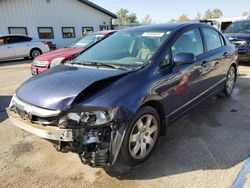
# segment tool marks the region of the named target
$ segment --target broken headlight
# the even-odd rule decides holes
[[[66,114],[64,124],[66,120],[68,126],[72,125],[89,126],[95,126],[107,124],[113,120],[118,110],[118,108],[113,108],[115,109],[104,111],[100,111],[82,112],[70,112],[67,115]],[[62,124],[64,122],[62,122],[58,124]]]
[[[51,61],[50,68],[52,68],[56,66],[60,65],[65,58],[66,57],[58,57],[60,58],[56,58]]]

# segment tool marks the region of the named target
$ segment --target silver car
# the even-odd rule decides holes
[[[38,56],[50,50],[48,45],[46,43],[42,42],[38,39],[32,38],[27,36],[19,35],[0,35],[0,60],[4,60],[20,58],[29,58],[33,59]]]

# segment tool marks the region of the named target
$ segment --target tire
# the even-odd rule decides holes
[[[231,94],[233,90],[236,79],[236,71],[234,66],[231,66],[228,71],[225,84],[223,92],[227,98],[228,97],[231,95]]]
[[[30,58],[33,59],[38,56],[42,54],[42,51],[40,49],[34,48],[36,49],[32,49],[30,52]]]
[[[160,135],[160,118],[156,110],[153,108],[149,106],[145,106],[138,110],[138,111],[132,119],[128,126],[120,151],[118,158],[118,163],[122,163],[124,165],[130,166],[134,166],[139,164],[146,160],[152,153],[157,143],[159,135]],[[147,127],[147,120],[151,122]],[[152,117],[151,121],[150,120]]]

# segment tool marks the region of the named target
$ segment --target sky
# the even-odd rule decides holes
[[[250,0],[91,0],[92,2],[97,4],[108,10],[109,10],[115,13],[121,8],[126,8],[131,12],[136,13],[139,21],[148,14],[151,16],[156,23],[166,22],[173,18],[177,18],[183,14],[187,14],[190,19],[195,18],[198,11],[203,15],[207,9],[221,8],[224,17],[241,16],[243,12],[250,11]]]

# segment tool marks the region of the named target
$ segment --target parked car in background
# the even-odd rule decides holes
[[[149,157],[156,145],[159,136],[164,134],[168,125],[182,116],[196,105],[211,96],[223,91],[226,96],[231,95],[237,75],[237,54],[235,46],[228,41],[218,30],[204,23],[176,23],[171,24],[140,26],[119,31],[96,44],[65,64],[54,68],[28,80],[18,88],[7,110],[10,119],[16,126],[43,138],[59,141],[58,149],[63,151],[68,150],[78,153],[83,162],[92,166],[112,166],[116,161],[132,166],[139,164]]]
[[[238,49],[239,61],[246,61],[250,62],[250,20],[244,20],[240,21],[236,21],[231,24],[224,32],[224,34],[230,41],[236,45]]]
[[[32,38],[27,36],[19,35],[0,35],[0,61],[5,60],[21,58],[29,58],[33,59],[38,56],[50,50],[47,44],[43,42],[42,42],[38,39]]]
[[[77,41],[65,48],[56,50],[42,55],[34,59],[31,65],[31,71],[32,75],[35,75],[51,68],[60,64],[62,64],[75,56],[83,51],[90,46],[94,44],[100,40],[106,37],[107,37],[115,32],[114,30],[111,30],[107,31],[102,31],[93,33],[85,36],[81,38]]]

